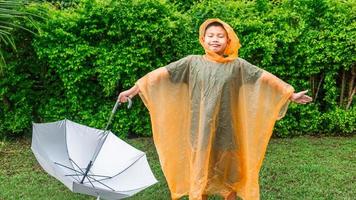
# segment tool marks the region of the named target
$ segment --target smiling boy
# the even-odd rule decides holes
[[[204,39],[204,43],[208,46],[210,50],[214,51],[216,54],[223,55],[227,44],[228,42],[227,34],[225,30],[221,24],[217,22],[216,22],[209,24],[206,29]]]
[[[275,122],[284,116],[290,101],[302,104],[308,103],[313,99],[305,94],[307,90],[295,94],[293,87],[266,71],[257,67],[238,57],[239,40],[232,28],[224,22],[218,19],[209,19],[200,26],[199,40],[205,50],[205,55],[191,55],[149,73],[136,82],[135,86],[119,94],[118,100],[123,102],[139,93],[150,114],[154,140],[162,168],[170,190],[172,199],[178,199],[185,195],[189,195],[189,199],[197,200],[206,199],[208,195],[219,194],[227,200],[236,199],[236,195],[244,199],[259,199],[258,175]]]

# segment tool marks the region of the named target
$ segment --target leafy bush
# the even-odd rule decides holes
[[[321,130],[323,130],[327,133],[332,131],[333,132],[337,134],[341,134],[343,133],[350,134],[354,134],[356,131],[356,125],[355,127],[356,122],[355,118],[356,114],[356,108],[354,107],[350,110],[346,111],[342,109],[338,108],[330,112],[326,113],[322,116],[323,120],[322,124],[324,128]]]

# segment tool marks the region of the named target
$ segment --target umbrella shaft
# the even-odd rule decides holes
[[[92,161],[89,162],[84,175],[80,183],[83,184],[84,181],[87,176],[87,175],[89,171],[92,166]]]

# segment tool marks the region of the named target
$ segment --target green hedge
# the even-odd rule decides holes
[[[21,31],[14,33],[19,51],[15,52],[7,51],[8,66],[0,80],[0,135],[22,134],[29,131],[32,122],[47,122],[67,118],[94,127],[103,128],[119,91],[132,87],[134,82],[148,72],[158,67],[163,66],[186,55],[203,53],[197,38],[199,25],[208,18],[217,17],[229,23],[237,32],[241,42],[240,56],[252,63],[271,72],[294,86],[297,91],[307,89],[316,100],[308,105],[291,105],[286,117],[277,123],[275,132],[279,136],[290,136],[302,134],[351,134],[355,133],[356,111],[354,104],[349,104],[352,90],[352,72],[356,66],[356,26],[355,19],[356,3],[352,1],[321,0],[279,1],[220,1],[216,0],[198,1],[182,4],[177,1],[143,0],[127,1],[102,1],[83,0],[76,6],[62,9],[46,4],[28,6],[29,10],[47,10],[47,17],[38,22],[39,34],[35,36]],[[124,137],[130,135],[150,135],[149,115],[139,99],[135,97],[133,109],[129,110],[122,108],[118,113],[113,124],[113,131]]]

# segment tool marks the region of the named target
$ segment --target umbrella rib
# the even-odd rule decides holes
[[[75,162],[75,161],[70,158],[69,159],[70,161],[75,164],[75,165],[81,172],[82,173],[84,174],[84,170],[83,172],[82,170]]]
[[[78,176],[78,174],[66,174],[68,175],[64,175],[67,176]]]
[[[66,166],[56,162],[54,163],[60,166],[64,167],[73,171],[77,173],[75,174],[78,176],[77,172],[78,173],[80,174],[80,172],[72,168]],[[75,178],[76,181],[79,181],[78,179],[80,178],[78,177],[72,177]]]
[[[117,176],[123,173],[124,172],[137,162],[144,156],[146,155],[144,154],[141,156],[128,166],[123,170],[117,174],[113,176],[112,177],[112,178]]]
[[[76,167],[78,167],[78,168],[82,173],[79,175],[84,175],[84,171],[75,163],[75,161],[70,158],[69,158],[71,162],[73,162]],[[92,185],[92,181],[91,183],[89,179],[88,179],[91,185],[95,188],[93,184]],[[87,181],[86,183],[88,183]],[[79,181],[79,180],[78,179],[78,181]]]
[[[101,177],[108,178],[112,178],[112,176],[110,176],[98,175],[94,174],[91,170],[89,170],[88,175],[92,176]]]
[[[94,182],[106,180],[113,178],[111,177],[106,177],[108,178],[104,178],[99,180],[93,181]],[[93,175],[88,175],[91,176]]]
[[[68,159],[75,164],[82,173],[84,176],[84,173],[81,169],[75,162],[75,161],[70,158]],[[88,177],[87,175],[87,180],[88,178],[89,182],[94,189],[96,190],[96,188]]]
[[[55,162],[54,163],[58,165],[66,168],[76,172],[80,173],[80,172],[73,168],[71,168],[62,164]]]
[[[86,177],[91,185],[96,191],[97,189],[96,188],[91,181],[87,175]],[[84,177],[84,173],[83,171],[83,175]],[[97,190],[96,193],[98,194]],[[78,165],[78,167],[79,167],[79,166]],[[82,170],[81,169],[81,171],[82,171]],[[82,183],[81,182],[81,184],[82,184]]]
[[[110,189],[113,191],[116,191],[114,189],[107,185],[103,183],[99,180],[96,180],[95,178],[88,176],[87,177],[88,179],[91,183],[90,179],[92,179],[96,182],[97,182]]]
[[[90,176],[100,177],[109,178],[113,178],[110,176],[98,175],[90,174]]]
[[[98,180],[94,179],[96,180],[92,182],[96,182],[110,179],[113,177],[109,176],[95,175],[90,169],[89,172],[92,173],[87,175],[93,177],[94,176],[101,177],[105,177],[102,179]]]
[[[75,165],[81,172],[82,173],[78,172],[80,174],[76,176],[78,177],[75,178],[79,178],[75,180],[79,181],[80,181],[80,180],[79,176],[82,175],[84,175],[84,173],[80,167],[76,164],[76,162],[69,157],[69,161]]]
[[[80,180],[79,176],[82,174],[78,171],[79,172],[75,172],[76,176],[75,178],[74,176],[72,177],[76,179],[75,180],[79,182]],[[70,162],[75,164],[75,166],[77,166],[80,171],[83,172],[80,168],[74,161],[75,160],[72,160],[69,156],[69,160]]]
[[[96,188],[90,180],[88,176],[87,175],[87,180],[88,178],[89,182],[94,189],[97,190]],[[97,191],[96,192],[97,194]]]

